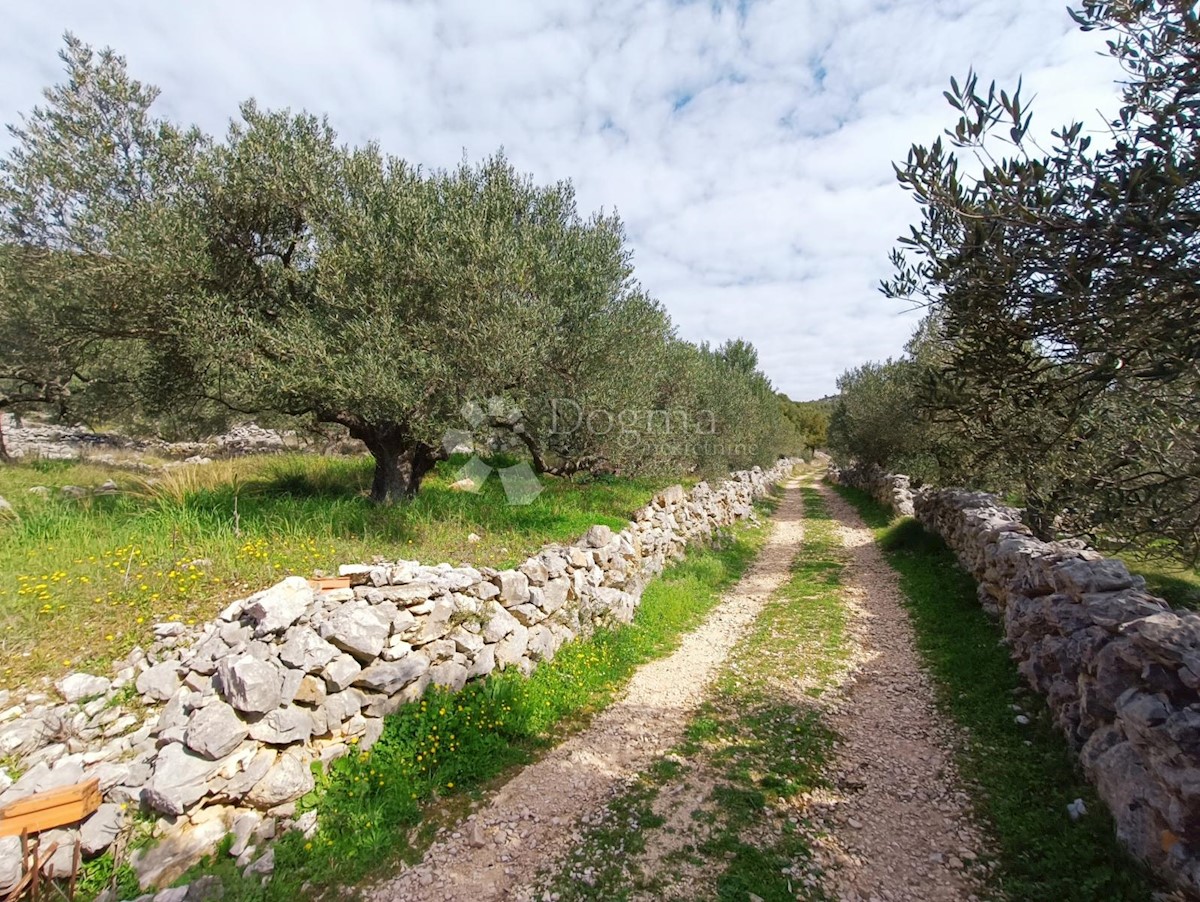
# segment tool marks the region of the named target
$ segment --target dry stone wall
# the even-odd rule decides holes
[[[852,486],[866,492],[877,502],[901,516],[914,516],[914,493],[909,476],[886,473],[877,467],[858,467],[841,469],[831,464],[828,469],[830,478],[843,484]]]
[[[1022,523],[1019,510],[1001,505],[993,495],[956,489],[920,490],[914,496],[915,517],[941,536],[977,581],[981,604],[1001,619],[1008,644],[1022,674],[1046,698],[1055,719],[1079,755],[1083,768],[1114,816],[1119,837],[1133,853],[1192,894],[1200,896],[1200,613],[1172,610],[1164,600],[1146,593],[1144,580],[1129,573],[1126,566],[1076,542],[1042,542]],[[869,487],[852,475],[847,482],[877,495],[908,488],[905,478],[874,473]]]
[[[269,875],[273,859],[261,850],[278,828],[315,830],[315,813],[296,818],[296,801],[314,787],[313,762],[325,764],[355,748],[366,749],[382,734],[383,718],[435,685],[458,691],[467,681],[513,667],[526,675],[566,643],[603,625],[631,621],[646,583],[690,544],[753,514],[753,502],[792,471],[793,461],[782,461],[774,467],[736,473],[716,486],[672,487],[660,493],[619,533],[598,524],[572,545],[547,545],[514,570],[427,565],[412,561],[341,567],[351,587],[316,593],[304,578],[293,577],[228,607],[216,620],[192,631],[177,623],[159,624],[152,649],[135,651],[111,678],[75,672],[55,684],[60,699],[33,693],[18,704],[0,697],[0,756],[18,760],[22,772],[15,784],[0,769],[0,806],[37,792],[97,776],[105,803],[81,828],[44,835],[64,850],[46,869],[66,872],[77,841],[86,856],[99,854],[116,839],[138,807],[159,816],[156,845],[135,854],[134,865],[144,886],[164,886],[231,832],[237,837],[232,851],[249,873]],[[19,867],[15,843],[0,839],[0,891]]]

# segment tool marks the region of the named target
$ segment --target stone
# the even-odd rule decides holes
[[[224,886],[220,876],[210,874],[199,877],[182,889],[186,890],[183,902],[213,902],[224,898]]]
[[[506,608],[525,603],[529,600],[529,584],[527,576],[519,571],[505,570],[498,573],[495,578],[499,588],[499,598],[502,605]]]
[[[146,848],[135,850],[131,858],[131,864],[143,887],[158,887],[172,882],[204,857],[211,854],[227,833],[227,827],[219,818],[196,825],[178,828],[165,835],[155,844]]]
[[[518,623],[509,635],[496,645],[495,658],[497,666],[502,670],[510,666],[517,664],[524,655],[528,647],[529,630]]]
[[[592,548],[600,548],[608,545],[613,540],[613,530],[609,527],[601,524],[597,524],[590,527],[582,539],[582,543],[585,547]]]
[[[168,701],[181,686],[179,666],[176,662],[166,661],[150,667],[137,677],[135,684],[137,691],[143,696],[156,701]]]
[[[536,558],[531,558],[520,567],[520,571],[526,575],[531,586],[543,586],[549,577],[549,573],[545,564],[540,560]]]
[[[413,653],[400,660],[393,662],[379,661],[364,669],[355,682],[359,686],[392,695],[417,679],[430,669],[430,661],[422,654]]]
[[[536,660],[551,660],[557,651],[561,640],[547,627],[543,625],[539,625],[530,629],[528,649],[528,654]]]
[[[346,689],[346,690],[329,695],[324,705],[323,710],[327,717],[329,726],[335,729],[341,724],[360,712],[363,705],[363,698],[361,693],[354,689]]]
[[[265,777],[278,758],[278,753],[274,748],[264,747],[258,749],[246,763],[244,769],[230,777],[220,789],[221,795],[232,800],[240,800],[261,780]]]
[[[411,604],[426,600],[434,595],[434,587],[431,582],[419,581],[380,587],[368,596],[369,600],[390,601]]]
[[[461,690],[468,678],[468,668],[464,665],[454,661],[447,661],[429,669],[430,682],[434,685],[447,688],[454,693]]]
[[[386,661],[396,661],[401,659],[413,651],[413,646],[407,642],[394,635],[389,641],[387,645],[381,654],[382,659]]]
[[[265,880],[273,874],[275,867],[275,852],[274,848],[270,848],[261,857],[246,868],[243,874],[244,878],[260,877]]]
[[[303,577],[291,576],[269,588],[250,597],[242,611],[256,623],[256,635],[264,635],[281,632],[294,624],[305,612],[313,602],[313,590]]]
[[[0,838],[0,894],[7,895],[20,881],[23,871],[21,860],[21,849],[20,836],[5,836]]]
[[[172,743],[160,749],[154,764],[153,774],[143,790],[142,799],[153,809],[171,815],[181,815],[208,793],[208,781],[218,770],[221,763],[195,754],[180,743]]]
[[[247,794],[246,801],[255,807],[261,809],[268,809],[294,801],[312,790],[315,784],[313,776],[309,768],[309,758],[307,753],[296,750],[290,750],[280,755],[276,762],[262,779]]]
[[[510,634],[516,627],[520,625],[516,618],[505,609],[493,604],[495,612],[489,619],[484,627],[483,636],[486,642],[498,642]]]
[[[339,692],[351,686],[358,677],[362,669],[360,665],[348,654],[342,654],[329,662],[322,670],[322,675],[330,692]]]
[[[412,640],[414,645],[421,645],[445,636],[451,629],[451,619],[455,611],[455,606],[452,600],[445,598],[439,598],[432,602],[431,609],[422,622],[418,623],[418,630]]]
[[[570,581],[564,577],[559,577],[548,581],[542,589],[541,604],[542,609],[549,615],[554,613],[561,609],[567,600],[570,585]]]
[[[111,686],[111,681],[105,678],[84,673],[73,673],[57,681],[55,687],[67,703],[73,703],[103,695],[108,692]]]
[[[42,866],[41,873],[47,877],[54,878],[66,878],[70,876],[79,837],[77,831],[66,829],[54,829],[42,832],[39,836],[40,842],[47,848],[57,844],[57,848]]]
[[[272,745],[289,745],[307,741],[313,733],[313,718],[309,711],[296,705],[270,711],[260,719],[250,724],[249,736],[256,741]]]
[[[234,751],[249,734],[248,726],[237,714],[233,707],[219,700],[215,700],[190,714],[183,743],[190,749],[210,760],[222,758]]]
[[[79,500],[87,497],[88,493],[87,489],[79,486],[71,485],[65,485],[60,488],[60,494],[65,498],[72,500]]]
[[[468,665],[467,679],[488,676],[496,667],[496,644],[487,644],[474,657],[473,661]]]
[[[356,564],[358,565],[340,565],[338,569],[338,575],[342,577],[350,577],[351,586],[364,585],[370,582],[370,575],[373,568],[369,565]]]
[[[25,756],[40,748],[49,741],[51,734],[49,726],[39,717],[30,716],[19,719],[0,727],[0,757],[20,757]]]
[[[80,827],[80,837],[83,854],[90,856],[99,854],[111,845],[119,834],[124,818],[121,804],[103,803]]]
[[[537,606],[536,601],[526,604],[511,606],[508,610],[522,625],[531,626],[540,622],[547,616],[543,610]],[[538,588],[530,589],[531,598],[540,598],[542,590]]]
[[[284,643],[279,650],[280,660],[290,667],[297,669],[309,674],[317,672],[340,654],[337,648],[317,635],[317,633],[308,627],[298,626],[288,630]]]
[[[275,665],[259,660],[248,653],[224,658],[218,668],[221,689],[227,701],[237,710],[252,714],[263,714],[279,706],[282,696],[282,673]]]
[[[234,836],[234,841],[229,851],[230,855],[235,858],[241,855],[251,844],[263,821],[262,815],[255,811],[243,811],[235,817],[231,831]]]
[[[369,661],[379,656],[390,634],[391,626],[375,612],[367,602],[356,602],[343,605],[320,627],[320,636],[332,644],[362,661]]]
[[[181,636],[186,632],[186,628],[183,623],[176,621],[168,621],[154,624],[152,630],[156,639],[163,639],[176,638]]]
[[[48,762],[42,761],[29,768],[3,796],[3,803],[7,803],[36,794],[72,785],[81,781],[84,776],[84,765],[78,760],[62,760],[60,754],[58,763],[52,767]]]
[[[486,645],[483,637],[460,627],[450,633],[449,638],[454,642],[456,650],[469,656],[477,653]]]
[[[316,707],[323,705],[327,697],[326,685],[324,681],[311,675],[306,675],[302,679],[294,697],[295,703]]]

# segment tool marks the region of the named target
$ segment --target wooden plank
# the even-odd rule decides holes
[[[19,835],[22,831],[35,832],[78,822],[96,811],[101,802],[98,777],[82,783],[34,795],[10,804],[0,811],[0,836]]]

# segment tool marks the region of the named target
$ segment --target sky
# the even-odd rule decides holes
[[[896,238],[919,220],[919,207],[897,186],[892,168],[913,143],[928,144],[956,121],[941,92],[970,69],[1010,89],[1022,77],[1038,134],[1075,119],[1098,131],[1117,109],[1119,69],[1103,52],[1103,36],[1079,32],[1062,3],[1043,0],[673,0],[465,0],[160,2],[39,0],[0,8],[0,121],[16,122],[62,74],[57,52],[66,29],[94,46],[111,46],[126,57],[133,76],[161,87],[159,113],[221,135],[243,99],[327,115],[345,142],[379,141],[384,150],[425,166],[442,167],[504,149],[514,164],[543,181],[573,180],[583,209],[617,210],[627,225],[638,279],[667,308],[684,339],[714,342],[743,337],[759,348],[761,366],[777,387],[798,401],[830,394],[844,369],[899,354],[919,315],[877,291]]]

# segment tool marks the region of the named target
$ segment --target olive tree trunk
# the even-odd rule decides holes
[[[396,427],[350,429],[353,436],[364,442],[375,461],[375,466],[370,497],[374,503],[384,505],[410,500],[418,493],[422,480],[444,455],[443,450],[412,439],[406,430]]]

